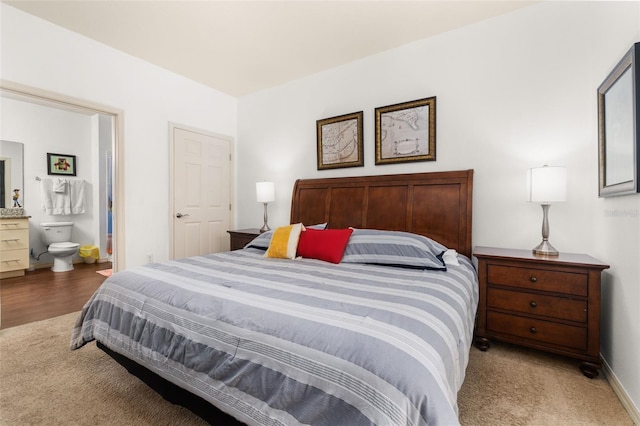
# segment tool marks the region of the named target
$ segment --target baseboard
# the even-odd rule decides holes
[[[640,425],[640,410],[635,405],[614,373],[606,361],[607,360],[603,360],[603,366],[602,370],[605,377],[616,395],[631,418],[635,425]]]
[[[41,269],[50,268],[53,266],[53,263],[47,263],[41,262],[43,263],[38,263],[32,264],[30,268],[26,271],[32,271],[37,269]]]
[[[51,268],[53,266],[53,262],[42,262],[38,263],[32,264],[32,270],[31,268],[26,271],[29,271],[39,269]],[[82,258],[74,258],[73,257],[72,262],[74,265],[78,264],[85,263],[84,259]],[[105,263],[110,261],[109,258],[103,258],[96,260],[95,264],[96,263]]]

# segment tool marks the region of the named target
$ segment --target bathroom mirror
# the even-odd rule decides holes
[[[23,165],[23,157],[24,147],[23,143],[0,140],[0,208],[24,207],[24,188]],[[19,190],[17,192],[19,206],[14,204],[14,198],[15,190]]]

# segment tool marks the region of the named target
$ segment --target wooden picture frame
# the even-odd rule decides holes
[[[47,175],[55,175],[76,176],[77,170],[76,156],[74,155],[61,154],[51,153],[47,153]]]
[[[635,194],[640,192],[639,182],[640,176],[639,164],[640,160],[640,132],[638,115],[640,114],[640,43],[635,43],[598,88],[598,120],[599,142],[599,197],[608,197]]]
[[[352,167],[359,167],[364,166],[363,149],[363,111],[319,120],[316,121],[317,139],[317,169],[319,170]]]
[[[375,108],[375,165],[419,161],[436,161],[436,96],[383,107]]]

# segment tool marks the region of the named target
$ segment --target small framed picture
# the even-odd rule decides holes
[[[375,109],[375,128],[376,148],[375,165],[417,161],[436,161],[436,97],[422,99],[378,108]]]
[[[364,166],[363,153],[363,111],[353,113],[325,119],[317,120],[317,170],[340,168]]]
[[[57,175],[76,176],[77,168],[76,159],[75,155],[58,154],[52,153],[47,153],[47,171],[48,175]]]

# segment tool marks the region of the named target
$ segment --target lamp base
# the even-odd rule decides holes
[[[259,231],[261,233],[263,233],[272,229],[265,223]]]
[[[272,229],[267,225],[268,219],[267,207],[268,203],[265,202],[264,205],[264,225],[259,229],[260,233],[263,233]]]
[[[534,248],[533,247],[533,252],[535,255],[548,256],[559,256],[559,254],[558,250],[553,247],[547,240],[543,240],[539,245]]]

